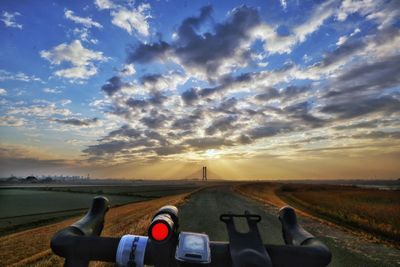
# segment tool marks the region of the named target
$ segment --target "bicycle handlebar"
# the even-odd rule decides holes
[[[87,266],[90,260],[112,262],[116,262],[116,256],[121,237],[99,237],[104,224],[104,216],[108,209],[108,200],[103,197],[96,197],[93,201],[92,207],[82,219],[70,226],[61,230],[54,235],[51,241],[51,247],[54,253],[66,259],[65,266]],[[328,265],[331,259],[331,254],[328,248],[321,242],[305,230],[298,224],[294,209],[290,207],[284,207],[279,212],[279,220],[281,221],[283,234],[286,245],[264,245],[265,249],[269,255],[273,266],[324,266]],[[235,266],[232,261],[230,245],[228,242],[215,242],[210,242],[211,258],[211,263],[207,266]],[[144,256],[144,264],[158,266],[156,256],[160,245],[148,238]],[[177,262],[173,260],[171,266],[177,266]]]

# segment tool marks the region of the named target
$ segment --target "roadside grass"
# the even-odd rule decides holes
[[[321,185],[299,185],[283,185],[277,192],[283,199],[312,213],[328,219],[340,224],[345,225],[358,230],[363,230],[370,234],[373,234],[389,241],[400,242],[400,190],[389,190],[367,189],[349,186]]]
[[[272,205],[280,208],[287,205],[284,201],[277,196],[276,191],[284,184],[277,183],[263,182],[258,183],[248,183],[239,185],[234,187],[234,191],[245,196],[255,199],[259,201],[268,203]]]
[[[51,187],[19,188],[0,188],[1,201],[0,206],[0,237],[9,234],[64,220],[82,214],[90,204],[92,198],[97,195],[103,195],[109,198],[112,206],[116,206],[168,196],[187,193],[199,188],[199,185],[191,184],[155,184],[157,185],[135,186],[104,186],[100,185],[96,186],[73,186]]]
[[[49,247],[50,241],[55,232],[71,224],[80,217],[76,217],[65,221],[54,224],[12,234],[0,238],[0,266],[62,266],[63,259],[53,254]],[[105,226],[101,236],[121,236],[125,234],[132,233],[143,235],[145,234],[152,215],[163,205],[179,205],[186,201],[190,193],[186,193],[173,196],[169,196],[152,200],[136,203],[124,205],[119,207],[111,208],[107,214],[105,220]],[[102,266],[106,264],[93,262],[90,266]]]
[[[280,207],[289,204],[302,211],[345,227],[374,236],[398,246],[400,239],[400,190],[384,190],[360,188],[353,186],[327,185],[291,184],[273,183],[249,183],[235,187],[236,191],[248,197]]]

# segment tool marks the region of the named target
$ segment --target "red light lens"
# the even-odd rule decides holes
[[[168,237],[169,233],[169,228],[163,223],[160,222],[155,224],[154,225],[151,230],[151,234],[153,239],[158,241],[162,241],[166,239]]]

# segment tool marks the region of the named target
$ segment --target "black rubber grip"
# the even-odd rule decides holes
[[[99,236],[103,228],[104,222],[104,217],[109,208],[109,200],[102,196],[98,196],[93,199],[91,207],[85,216],[71,226],[77,228],[86,236],[94,236],[92,235]]]
[[[95,197],[93,200],[92,205],[87,214],[77,222],[66,228],[56,233],[53,237],[50,245],[54,253],[66,259],[65,266],[87,266],[90,259],[91,260],[98,260],[115,262],[115,254],[120,238],[102,238],[98,237],[101,233],[104,223],[104,217],[109,208],[108,204],[109,202],[107,198],[103,197]]]
[[[299,225],[297,221],[297,217],[295,211],[292,207],[287,206],[280,209],[279,214],[279,218],[281,222],[282,226],[282,230],[285,243],[291,245],[302,245],[303,242],[311,238],[315,237],[305,230]]]
[[[293,246],[286,246],[289,248],[297,248],[293,253],[299,252],[304,253],[304,260],[315,260],[316,262],[320,262],[321,266],[327,265],[331,259],[331,253],[328,247],[320,241],[298,224],[296,215],[295,210],[291,207],[287,206],[280,209],[279,214],[279,219],[282,225],[282,231],[284,240],[287,245],[295,245]],[[280,251],[284,251],[283,247]],[[279,251],[275,252],[279,254]]]

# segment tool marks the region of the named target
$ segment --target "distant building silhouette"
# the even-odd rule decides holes
[[[25,178],[26,182],[34,183],[38,182],[38,179],[34,176],[30,175],[32,176],[28,176]]]

